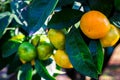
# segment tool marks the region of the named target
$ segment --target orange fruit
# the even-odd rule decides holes
[[[111,24],[110,27],[111,25],[111,27],[108,33],[107,32],[107,36],[106,34],[102,39],[101,37],[100,41],[103,47],[107,47],[115,45],[119,39],[120,36],[118,30],[115,26]]]
[[[24,42],[19,46],[18,50],[18,54],[19,58],[26,62],[28,62],[32,60],[36,57],[36,48],[34,47],[35,46],[28,42]]]
[[[63,31],[59,30],[51,29],[48,31],[48,37],[50,41],[54,46],[56,49],[64,49],[65,47],[65,33],[64,35]]]
[[[102,13],[98,11],[93,11],[95,10],[91,11],[90,11],[84,14],[81,18],[80,23],[80,27],[83,33],[88,37],[92,39],[98,39],[103,37],[107,34],[110,29],[110,23],[106,16]]]
[[[63,68],[73,68],[73,67],[70,61],[68,56],[64,50],[56,50],[56,51],[53,57],[54,57],[56,64]]]

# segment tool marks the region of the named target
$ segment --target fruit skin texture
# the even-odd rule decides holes
[[[56,49],[64,49],[65,47],[65,34],[60,30],[50,29],[48,33],[48,38],[49,38],[51,42],[54,46]]]
[[[38,46],[36,45],[38,44],[40,39],[40,35],[35,35],[33,39],[32,38],[31,42],[34,46]]]
[[[27,42],[23,42],[19,47],[18,50],[18,54],[19,58],[26,62],[28,62],[32,60],[36,57],[36,49],[31,43]]]
[[[110,23],[106,16],[100,12],[98,11],[93,11],[95,10],[91,11],[90,11],[84,14],[81,18],[80,23],[80,27],[83,33],[88,37],[92,39],[98,39],[104,37],[108,32],[110,28]]]
[[[119,39],[120,38],[118,30],[115,26],[111,24],[111,28],[109,32],[108,31],[107,35],[100,39],[100,41],[103,47],[109,47],[115,45]]]
[[[57,65],[58,65],[63,68],[73,68],[73,67],[68,57],[68,56],[64,50],[57,50],[53,57],[54,57],[55,60]]]
[[[49,43],[43,42],[45,43],[41,43],[39,46],[38,44],[37,50],[38,54],[38,58],[41,60],[47,60],[53,53],[53,46]]]

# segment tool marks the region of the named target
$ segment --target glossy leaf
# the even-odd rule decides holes
[[[98,78],[98,75],[97,70],[94,64],[90,51],[88,47],[84,41],[79,31],[79,27],[78,29],[74,28],[72,28],[70,32],[67,34],[66,39],[66,50],[70,59],[71,62],[74,68],[81,74],[92,77],[93,78]]]
[[[16,54],[12,61],[8,66],[8,69],[7,74],[10,74],[16,72],[18,70],[22,63],[21,63],[19,58],[17,54]]]
[[[111,56],[115,48],[114,46],[110,47],[106,47],[105,50],[106,51],[105,54],[108,54],[106,55]]]
[[[62,7],[73,3],[75,1],[73,0],[59,0],[59,3],[58,1],[57,7]]]
[[[50,59],[44,60],[42,62],[45,67],[46,66],[50,65],[52,63],[53,59],[49,58]]]
[[[12,20],[12,17],[10,12],[3,12],[5,13],[0,13],[0,39],[2,37],[3,33],[4,32],[6,27],[8,27],[8,26]]]
[[[85,0],[59,0],[59,3],[58,1],[57,7],[62,7],[70,5],[72,5],[74,2],[75,1],[82,3],[85,3],[87,1]]]
[[[49,23],[48,22],[48,26],[49,28],[60,29],[69,27],[74,24],[78,22],[80,19],[83,13],[84,12],[77,11],[79,10],[75,10],[68,8],[66,8],[60,11],[61,12],[56,12],[53,16]]]
[[[104,14],[109,17],[111,12],[113,8],[113,6],[114,0],[108,0],[110,1],[102,0],[88,0],[91,10],[96,10],[100,11]]]
[[[26,64],[22,65],[18,73],[18,77],[17,75],[18,79],[19,80],[32,80],[32,68],[31,64]]]
[[[11,7],[12,5],[15,5],[12,7],[14,11],[16,12],[16,15],[21,14],[20,17],[19,17],[23,24],[23,27],[22,28],[25,29],[30,35],[32,34],[41,28],[40,27],[42,27],[44,24],[47,18],[52,12],[53,11],[58,1],[58,0],[49,0],[47,1],[47,0],[32,0],[31,4],[28,5],[27,7],[26,6],[24,6],[25,4],[24,2],[22,2],[18,4],[18,2],[19,0],[18,1],[14,1],[12,2]],[[20,5],[22,5],[23,7],[17,10],[17,6],[20,7]],[[17,6],[15,6],[16,4],[15,3],[17,3]],[[24,5],[21,4],[24,3]],[[20,10],[23,9],[23,11]],[[20,0],[21,1],[21,0]]]
[[[7,64],[4,60],[4,58],[3,60],[0,56],[0,62],[1,66],[0,64],[0,70],[2,70]],[[3,63],[3,61],[4,61],[4,62]]]
[[[114,0],[115,9],[119,11],[120,11],[120,0]]]
[[[45,67],[41,61],[37,60],[35,62],[35,68],[37,72],[39,75],[40,76],[47,80],[55,80],[55,78],[50,75]]]
[[[4,34],[0,40],[0,46],[1,44],[0,48],[0,50],[3,44],[4,45],[11,37],[11,31],[9,29],[8,32],[7,30],[5,34]],[[2,52],[2,51],[1,49],[0,51],[1,54]]]
[[[118,28],[120,28],[120,12],[116,12],[110,19],[111,23],[114,25]]]
[[[87,0],[74,0],[81,3],[86,3]]]
[[[2,47],[2,56],[4,57],[8,57],[15,53],[16,51],[17,53],[18,48],[20,44],[21,43],[11,41],[7,41]]]
[[[28,15],[28,8],[27,10],[28,4],[24,1],[26,0],[12,0],[10,4],[11,10],[14,15],[14,20],[19,24],[22,26],[25,26],[27,24],[25,19],[29,17],[27,17]],[[21,27],[27,32],[28,32],[27,28],[29,27]]]
[[[41,80],[41,78],[37,72],[36,75],[35,73],[32,77],[32,80]]]
[[[14,57],[14,55],[12,55],[6,58],[3,58],[1,54],[0,55],[0,70],[7,66],[10,62],[11,63]],[[1,50],[1,49],[0,48],[0,50]]]
[[[103,61],[104,61],[103,49],[99,40],[91,40],[89,46],[89,48],[91,52],[93,59],[94,63],[96,66],[98,73],[99,74],[103,73],[102,72]]]
[[[103,70],[104,70],[108,64],[107,64],[111,58],[112,57],[112,53],[115,53],[113,52],[115,48],[115,46],[111,46],[113,47],[108,47],[104,48],[105,54],[104,52],[104,57]]]
[[[3,58],[2,56],[2,52],[3,48],[2,50],[2,45],[4,45],[8,40],[11,36],[10,35],[10,31],[7,31],[2,37],[0,40],[0,54],[1,52],[0,57],[0,70],[3,69],[7,64],[8,66],[8,64],[12,59],[11,56],[6,58]],[[11,59],[9,59],[10,57]],[[5,50],[5,49],[4,48],[4,50]]]

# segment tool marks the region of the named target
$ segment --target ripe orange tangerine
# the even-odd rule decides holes
[[[94,11],[90,11],[86,13],[81,17],[80,24],[80,28],[84,34],[88,37],[92,39],[98,39],[103,37],[107,34],[110,29],[110,23],[106,16],[102,13],[98,11],[92,10]]]

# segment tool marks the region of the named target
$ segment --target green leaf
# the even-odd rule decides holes
[[[115,9],[119,11],[120,11],[120,0],[114,0]]]
[[[104,14],[109,17],[111,12],[113,8],[113,6],[114,0],[108,0],[110,1],[104,0],[88,0],[90,7],[92,10],[96,10],[100,11]]]
[[[13,17],[12,17],[10,12],[3,12],[5,13],[0,13],[0,39],[2,37],[3,33],[4,32],[6,27],[11,23]]]
[[[37,73],[33,75],[32,80],[41,80],[41,78],[38,73]]]
[[[3,60],[0,56],[0,62],[1,66],[0,64],[0,70],[2,70],[7,64],[4,60],[4,58]]]
[[[110,22],[118,28],[120,28],[120,12],[115,12],[113,16],[110,18]]]
[[[8,69],[7,74],[9,74],[13,73],[17,71],[21,65],[20,59],[19,58],[17,54],[16,55],[12,61],[8,66]]]
[[[67,34],[66,39],[66,52],[67,52],[71,62],[74,68],[80,73],[86,76],[89,76],[93,78],[98,78],[97,70],[96,68],[90,52],[88,47],[84,41],[79,31],[79,27],[78,29],[74,28],[72,28],[70,32]]]
[[[41,61],[37,60],[35,62],[35,68],[37,72],[39,75],[40,76],[47,80],[55,80],[55,78],[50,75],[45,67]]]
[[[98,73],[99,74],[103,73],[102,72],[103,63],[104,59],[103,50],[101,44],[99,40],[91,40],[89,46],[89,48],[91,52],[94,62],[94,63],[96,66]]]
[[[50,59],[44,60],[42,62],[45,67],[46,66],[50,65],[52,63],[53,59],[49,58]]]
[[[29,64],[26,64],[22,65],[18,73],[18,80],[32,80],[32,68],[31,64],[27,63]]]
[[[43,25],[45,22],[48,16],[51,14],[55,7],[58,1],[59,0],[48,0],[50,1],[41,0],[37,1],[39,0],[33,0],[33,1],[29,8],[29,12],[30,18],[28,19],[30,19],[29,23],[30,25],[28,26],[31,26],[30,31],[30,32],[34,32],[38,30],[42,25],[43,27]],[[30,24],[33,23],[35,24]]]
[[[105,49],[105,55],[110,56],[111,56],[116,46],[112,46],[110,47],[103,48]],[[106,57],[106,59],[107,59],[107,58]]]
[[[59,3],[58,1],[57,7],[62,7],[73,3],[75,1],[73,0],[59,0]]]
[[[12,6],[13,6],[12,8],[14,11],[16,15],[20,16],[19,18],[23,24],[22,27],[27,32],[31,35],[32,34],[38,30],[43,26],[45,22],[48,17],[52,12],[56,6],[58,1],[59,0],[32,0],[32,2],[28,5],[26,6],[28,7],[24,6],[26,5],[24,2],[21,1],[21,2],[22,4],[19,3],[17,0],[16,0],[12,1],[11,7]],[[21,10],[21,9],[23,9],[22,13]],[[23,4],[23,3],[24,3],[24,5],[22,5]]]
[[[2,12],[4,13],[0,13],[0,19],[1,19],[7,16],[10,16],[11,13],[9,12]]]
[[[14,55],[10,56],[6,58],[3,58],[1,54],[0,55],[0,70],[7,66],[10,62],[11,63],[14,57]]]
[[[4,43],[8,41],[11,37],[11,31],[10,30],[6,31],[6,32],[2,37],[0,40],[0,46],[1,44],[0,49]],[[0,50],[1,54],[2,52],[2,50]]]
[[[16,52],[17,52],[18,48],[20,44],[21,43],[11,41],[7,41],[2,47],[2,55],[5,59],[5,57],[9,57],[10,56]]]
[[[62,9],[60,12],[56,12],[53,16],[49,23],[48,22],[48,26],[49,28],[60,29],[69,27],[74,24],[78,22],[83,14],[84,13],[77,10],[74,10],[70,8],[64,8],[66,9]]]
[[[3,58],[2,55],[2,49],[3,51],[2,46],[3,44],[4,46],[5,42],[9,41],[7,40],[11,38],[10,34],[10,30],[8,31],[6,31],[6,32],[2,37],[0,40],[0,46],[1,44],[0,49],[0,71],[2,69],[10,62],[12,58],[11,57]],[[11,58],[11,59],[7,59],[10,58]]]

